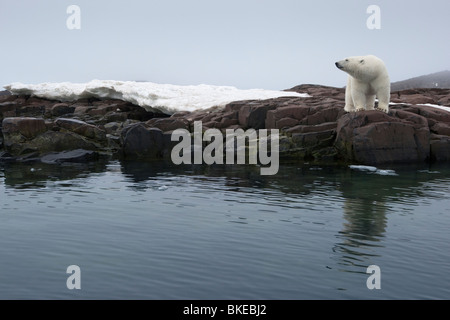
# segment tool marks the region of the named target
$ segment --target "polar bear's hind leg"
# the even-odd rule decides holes
[[[352,112],[356,111],[355,108],[353,101],[352,92],[351,80],[349,76],[345,93],[345,105],[344,110],[348,112]]]

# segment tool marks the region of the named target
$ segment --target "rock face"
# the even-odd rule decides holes
[[[6,95],[0,96],[0,158],[28,159],[32,156],[51,163],[59,163],[65,161],[83,161],[93,159],[97,153],[115,155],[128,159],[145,159],[150,160],[170,157],[171,149],[176,142],[171,141],[171,133],[178,128],[194,133],[194,121],[201,121],[203,130],[214,128],[224,133],[229,129],[279,129],[279,150],[281,160],[318,162],[343,162],[375,165],[385,163],[422,163],[428,161],[450,161],[450,112],[426,104],[450,107],[450,89],[411,89],[392,93],[389,114],[377,111],[364,111],[349,113],[344,112],[345,89],[313,85],[302,85],[287,90],[310,94],[309,98],[286,97],[264,100],[237,101],[229,104],[223,108],[192,112],[179,112],[169,116],[146,111],[142,108],[120,100],[83,99],[72,103],[64,103],[26,96]]]
[[[348,160],[366,164],[391,163],[407,162],[411,163],[418,162],[423,162],[430,158],[430,132],[426,118],[415,114],[403,111],[398,110],[392,111],[392,116],[375,111],[371,111],[345,114],[338,121],[337,134],[335,145],[339,153],[343,158]]]

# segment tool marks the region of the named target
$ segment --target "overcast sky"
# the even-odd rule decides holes
[[[413,1],[399,0],[374,1],[354,0],[328,1],[272,0],[163,0],[159,1],[53,0],[0,0],[0,85],[16,82],[30,83],[53,82],[87,82],[93,79],[116,80],[145,80],[153,82],[185,85],[198,84],[230,85],[240,88],[284,89],[305,83],[341,86],[346,85],[346,75],[334,66],[334,62],[348,56],[374,54],[384,60],[393,81],[450,69],[450,0]],[[71,15],[66,12],[69,5],[77,5],[80,9],[80,29],[68,29],[66,22]],[[370,15],[366,11],[370,5],[378,5],[380,9],[380,29],[369,29],[366,23]]]

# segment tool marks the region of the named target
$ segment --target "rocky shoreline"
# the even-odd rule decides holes
[[[0,162],[13,161],[39,161],[51,163],[92,161],[101,156],[146,160],[170,159],[171,150],[176,143],[170,140],[172,131],[181,127],[193,133],[194,121],[201,121],[203,129],[216,128],[224,132],[228,129],[280,129],[280,161],[296,161],[314,163],[334,163],[338,162],[369,165],[407,163],[445,162],[450,161],[450,112],[426,104],[450,107],[450,89],[414,89],[392,92],[390,111],[387,115],[379,111],[362,111],[354,113],[345,113],[344,108],[345,89],[315,85],[301,85],[286,91],[310,94],[308,98],[286,97],[264,100],[235,101],[224,107],[192,112],[179,112],[172,115],[147,111],[143,108],[121,100],[82,99],[72,102],[53,101],[31,96],[0,95]]]

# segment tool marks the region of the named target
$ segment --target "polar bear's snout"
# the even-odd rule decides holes
[[[336,62],[335,64],[337,68],[341,69],[344,67],[338,63],[340,62]]]

